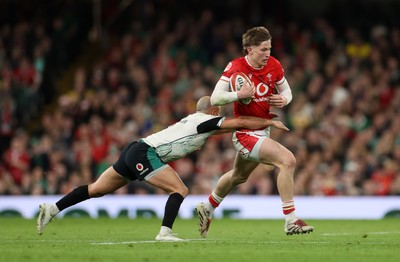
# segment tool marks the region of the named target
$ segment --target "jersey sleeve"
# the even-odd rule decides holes
[[[227,81],[222,80],[222,76],[221,78],[217,83],[211,96],[210,101],[213,106],[220,106],[234,102],[238,100],[237,93],[238,92],[233,92],[229,90],[229,80]]]
[[[236,60],[230,61],[225,68],[218,82],[217,83],[211,96],[211,104],[213,105],[220,106],[224,105],[238,101],[238,99],[237,92],[231,90],[230,87],[230,83],[229,85],[230,78],[234,72],[239,71],[240,71],[240,67],[237,58]]]
[[[205,133],[216,130],[219,130],[222,123],[225,119],[225,117],[217,117],[210,119],[202,123],[197,126],[197,132],[200,134]]]
[[[222,79],[229,82],[229,80],[233,73],[240,71],[240,65],[237,60],[232,60],[234,61],[229,62],[225,68],[222,74],[221,79]]]
[[[283,83],[284,79],[284,70],[281,64],[277,59],[276,61],[276,84],[278,85]]]

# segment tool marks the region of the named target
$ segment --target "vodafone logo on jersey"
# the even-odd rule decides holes
[[[138,171],[142,171],[144,167],[143,164],[139,163],[137,165],[136,163],[136,168]]]
[[[256,91],[257,95],[261,97],[262,96],[263,96],[268,93],[269,89],[269,86],[267,84],[263,83],[259,83],[256,87]]]

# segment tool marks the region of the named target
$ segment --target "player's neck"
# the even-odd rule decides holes
[[[254,68],[257,69],[259,69],[263,66],[257,66],[254,61],[252,61],[250,57],[247,55],[246,54],[245,58],[248,64]]]

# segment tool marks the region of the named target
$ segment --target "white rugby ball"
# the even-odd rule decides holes
[[[242,72],[235,72],[230,78],[229,84],[230,84],[231,91],[235,92],[240,90],[244,85],[247,81],[248,82],[250,83],[251,81],[247,76],[247,75]],[[245,99],[240,99],[239,102],[247,105],[253,100],[250,98],[243,98]]]

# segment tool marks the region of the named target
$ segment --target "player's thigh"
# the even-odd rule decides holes
[[[96,195],[98,194],[103,195],[111,193],[115,191],[128,183],[125,179],[116,172],[112,166],[107,169],[107,170],[103,172],[99,178],[93,183],[89,185],[89,195]]]
[[[237,152],[236,157],[234,163],[233,172],[232,176],[235,177],[245,178],[245,179],[249,177],[249,176],[252,172],[259,164],[259,162],[254,161],[244,158],[238,153]]]
[[[162,189],[168,193],[178,192],[179,193],[183,196],[185,197],[188,193],[188,189],[175,171],[174,169],[169,166],[167,166],[167,167],[159,171],[149,179],[145,180],[150,184],[161,189]]]
[[[295,159],[293,153],[285,147],[279,143],[270,138],[265,138],[260,148],[259,153],[259,158],[261,163],[277,166],[291,164],[295,162]]]

